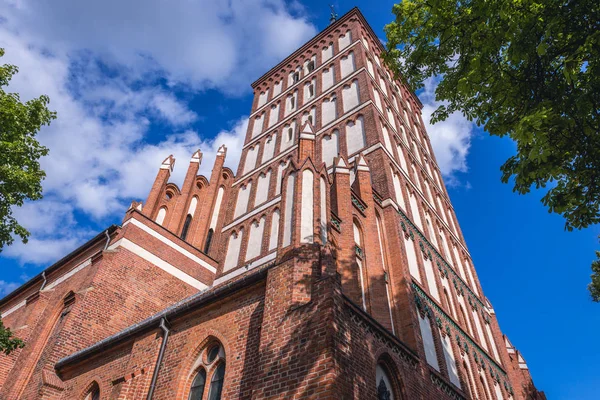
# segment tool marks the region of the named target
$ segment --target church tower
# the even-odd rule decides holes
[[[506,399],[515,396],[514,382],[522,371],[514,371],[491,305],[483,293],[434,155],[422,118],[420,100],[382,63],[381,54],[385,49],[360,12],[352,10],[252,84],[255,95],[240,163],[234,182],[222,232],[222,261],[215,281],[223,282],[256,267],[284,258],[302,247],[317,245],[331,250],[345,295],[383,326],[417,351],[436,374],[443,375],[472,398]]]
[[[118,398],[177,399],[264,398],[425,399],[545,400],[545,395],[534,387],[525,359],[500,330],[493,307],[484,294],[443,181],[421,116],[421,104],[399,76],[394,76],[380,58],[385,49],[358,9],[346,13],[252,84],[254,98],[237,173],[224,166],[227,148],[219,147],[210,178],[197,175],[203,155],[199,149],[192,154],[181,188],[168,180],[176,162],[171,155],[162,162],[146,202],[133,202],[119,227],[113,226],[0,301],[3,322],[28,340],[28,346],[0,360],[0,398]]]

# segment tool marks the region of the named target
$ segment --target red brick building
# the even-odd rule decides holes
[[[446,191],[421,116],[419,99],[384,66],[379,55],[384,49],[360,12],[354,8],[252,84],[255,100],[237,174],[225,167],[226,148],[219,149],[210,178],[197,175],[203,153],[193,153],[182,188],[168,182],[175,160],[170,156],[163,162],[145,203],[133,203],[119,226],[109,228],[0,301],[2,320],[28,345],[0,359],[0,399],[8,399],[430,399],[545,399],[534,387],[524,359],[501,332],[493,309],[483,292]]]

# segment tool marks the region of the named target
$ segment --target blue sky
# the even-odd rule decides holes
[[[250,83],[328,24],[329,8],[321,1],[245,0],[207,0],[167,3],[157,0],[78,2],[65,0],[9,1],[0,4],[0,45],[7,53],[2,61],[17,64],[21,71],[9,88],[27,99],[43,93],[51,97],[51,108],[58,110],[58,119],[40,133],[39,139],[50,148],[50,155],[41,163],[49,175],[44,183],[45,198],[16,211],[18,217],[33,234],[28,245],[17,243],[0,253],[0,296],[7,293],[112,223],[119,223],[131,199],[144,200],[160,163],[171,152],[178,158],[173,181],[181,181],[191,153],[198,147],[204,151],[203,173],[209,174],[217,147],[224,142],[228,147],[228,165],[235,169],[252,100]],[[527,360],[537,386],[552,399],[597,399],[596,361],[600,358],[598,305],[591,302],[586,287],[600,229],[596,227],[576,232],[565,232],[562,217],[549,214],[540,202],[541,191],[523,197],[512,193],[511,187],[500,183],[500,166],[515,150],[508,139],[491,138],[457,114],[428,129],[461,226],[484,289],[499,315],[500,325]],[[382,39],[384,25],[392,20],[390,1],[333,2],[340,14],[357,5]],[[420,94],[426,115],[435,108],[433,79]]]

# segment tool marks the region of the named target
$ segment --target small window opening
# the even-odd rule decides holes
[[[204,249],[204,253],[208,254],[210,247],[214,231],[212,228],[208,231]]]
[[[314,85],[311,83],[309,86],[309,97],[313,97],[314,95]]]
[[[207,354],[207,361],[208,363],[212,363],[215,360],[219,353],[220,348],[219,345],[214,345],[214,346],[210,348]]]
[[[298,72],[295,72],[293,75],[293,83],[297,83],[299,81],[300,77]]]
[[[289,128],[288,129],[288,141],[291,141],[293,136],[293,131],[291,127]]]
[[[182,240],[186,240],[186,239],[191,221],[192,221],[192,217],[189,213],[186,217],[182,231],[181,236],[180,236]]]
[[[310,61],[308,64],[307,68],[309,73],[312,73],[310,72],[314,71],[315,67],[314,61]]]

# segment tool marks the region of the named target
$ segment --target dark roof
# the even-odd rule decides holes
[[[120,227],[117,225],[112,225],[102,231],[94,237],[70,253],[47,268],[13,291],[0,300],[0,308],[16,297],[25,290],[31,287],[39,281],[43,281],[42,275],[45,271],[46,275],[47,275],[63,266],[63,265],[101,241],[106,240],[105,231],[110,235]]]

